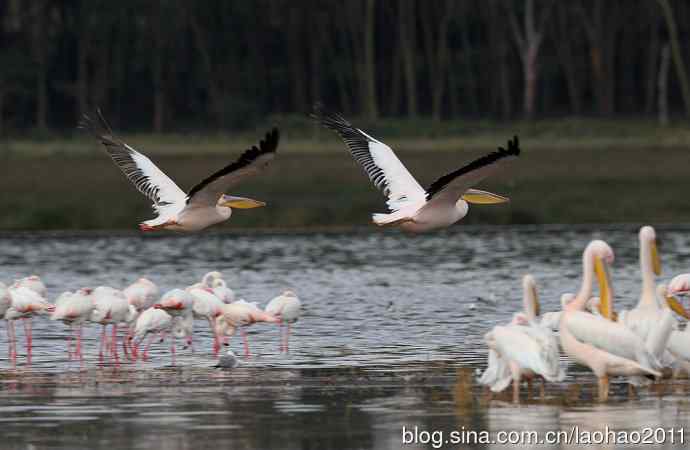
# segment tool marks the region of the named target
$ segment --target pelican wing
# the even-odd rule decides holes
[[[326,111],[321,105],[317,104],[314,108],[313,118],[327,128],[336,132],[346,144],[352,156],[362,167],[377,189],[381,190],[388,198],[387,203],[390,210],[394,212],[406,207],[415,205],[419,207],[425,203],[426,195],[424,190],[396,156],[392,149],[385,144],[375,139],[353,125],[339,114]]]
[[[585,312],[577,311],[564,316],[561,326],[565,326],[578,341],[591,345],[596,348],[616,356],[637,362],[642,366],[649,369],[655,369],[661,367],[658,359],[647,350],[644,341],[623,325]]]
[[[543,376],[550,381],[557,381],[562,380],[564,374],[560,366],[558,346],[557,342],[551,333],[546,330],[533,326],[498,326],[493,329],[497,351],[508,360],[516,362],[521,368],[530,370]]]
[[[508,148],[499,147],[497,151],[488,154],[471,162],[457,170],[446,175],[433,182],[426,191],[426,200],[430,202],[444,202],[455,203],[470,188],[497,171],[505,161],[513,159],[519,156],[520,152],[518,137],[514,136],[512,140],[508,141]]]
[[[170,207],[183,205],[186,197],[184,192],[146,156],[140,153],[114,135],[110,126],[98,108],[95,117],[85,114],[82,118],[79,127],[92,133],[103,145],[108,154],[114,162],[138,190],[152,201],[155,211],[160,214]]]
[[[191,188],[187,196],[187,203],[199,205],[215,205],[222,194],[226,193],[228,189],[246,178],[259,173],[273,160],[279,141],[279,130],[275,128],[270,131],[260,143],[247,150],[234,162],[214,173]]]

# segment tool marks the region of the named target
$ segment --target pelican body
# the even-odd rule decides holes
[[[560,364],[559,357],[558,341],[551,330],[537,323],[537,318],[539,314],[539,304],[535,279],[530,275],[524,275],[523,280],[523,312],[515,315],[513,321],[505,326],[497,326],[484,337],[489,349],[488,365],[479,382],[488,386],[494,393],[504,390],[513,381],[513,399],[516,403],[519,399],[519,383],[524,379],[531,383],[532,378],[540,377],[549,381],[562,381],[566,375]]]
[[[591,241],[583,253],[583,277],[581,287],[575,298],[566,305],[560,319],[559,329],[561,345],[565,353],[574,361],[591,368],[598,380],[598,396],[600,401],[608,400],[609,376],[661,376],[657,369],[659,364],[651,353],[646,349],[643,341],[625,326],[610,320],[612,311],[610,301],[612,295],[607,267],[614,261],[614,253],[608,244],[599,240]],[[595,273],[599,284],[601,317],[585,312],[585,306],[592,296],[593,280]]]

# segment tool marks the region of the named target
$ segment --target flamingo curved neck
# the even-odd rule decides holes
[[[655,297],[655,277],[652,266],[652,249],[649,241],[640,241],[640,268],[642,276],[642,291],[638,306],[658,306]]]

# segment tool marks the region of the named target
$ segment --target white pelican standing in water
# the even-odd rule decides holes
[[[561,345],[565,353],[575,361],[590,368],[598,379],[598,397],[600,401],[608,400],[609,376],[661,376],[657,370],[659,363],[651,352],[647,351],[643,341],[629,329],[619,323],[611,321],[611,289],[608,271],[608,265],[614,261],[614,253],[608,244],[599,240],[594,240],[588,245],[583,253],[583,277],[581,287],[575,298],[565,305],[559,328]],[[592,296],[592,287],[595,274],[599,285],[601,318],[584,311],[587,303]]]
[[[496,151],[482,157],[438,179],[425,190],[403,165],[389,146],[375,139],[354,126],[339,114],[326,111],[321,105],[316,104],[312,117],[324,126],[336,132],[344,141],[353,157],[363,168],[370,179],[388,198],[387,205],[391,213],[383,214],[373,214],[372,218],[374,223],[380,226],[397,226],[408,232],[419,233],[445,228],[457,222],[467,214],[469,207],[468,203],[485,204],[503,203],[509,201],[507,197],[471,188],[498,170],[503,162],[519,157],[520,152],[517,135],[509,142],[507,150],[501,147]]]
[[[622,311],[619,317],[620,322],[646,341],[650,331],[660,322],[663,310],[657,299],[655,277],[661,275],[661,263],[657,248],[655,230],[650,226],[643,226],[639,232],[639,260],[642,279],[642,289],[638,304],[635,308],[627,311]]]
[[[674,371],[673,375],[677,376],[681,369],[690,375],[690,329],[686,326],[683,331],[676,329],[672,331],[667,344],[667,351],[676,359],[673,361]],[[663,283],[657,286],[657,294],[660,301],[664,302],[664,307],[671,310],[686,320],[690,320],[690,314],[675,297],[673,293]],[[680,287],[676,284],[676,288]]]
[[[566,375],[560,364],[558,342],[556,337],[550,329],[537,323],[540,309],[535,279],[530,275],[524,275],[523,280],[523,306],[524,312],[517,313],[509,325],[494,327],[492,331],[486,334],[485,339],[489,348],[489,358],[488,365],[479,382],[490,387],[493,392],[501,392],[513,381],[513,402],[519,402],[519,384],[524,378],[531,384],[531,380],[536,376],[540,376],[549,381],[562,381]]]
[[[228,220],[232,213],[232,208],[245,209],[266,206],[263,202],[247,198],[230,196],[225,194],[227,190],[245,179],[262,171],[273,160],[279,141],[279,131],[274,127],[258,145],[246,150],[236,161],[211,175],[197,184],[186,194],[147,157],[116,137],[99,110],[95,119],[88,115],[83,116],[80,127],[90,131],[103,145],[113,161],[142,194],[146,195],[153,203],[153,208],[159,217],[140,223],[141,231],[151,231],[159,229],[190,232],[202,230],[212,225]]]

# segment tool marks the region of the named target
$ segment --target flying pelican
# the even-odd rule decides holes
[[[519,385],[522,379],[527,379],[531,387],[531,380],[537,375],[549,381],[562,381],[566,375],[560,364],[558,342],[552,331],[546,327],[536,323],[540,308],[535,279],[530,275],[524,275],[523,280],[523,312],[516,314],[510,324],[503,326],[497,326],[484,337],[489,349],[489,358],[487,367],[479,382],[490,387],[493,392],[501,392],[513,381],[513,402],[519,402]]]
[[[321,105],[316,104],[312,117],[324,126],[336,132],[344,141],[353,157],[363,168],[374,185],[388,197],[387,204],[390,212],[385,214],[373,214],[372,218],[374,223],[380,226],[397,226],[408,232],[420,233],[447,227],[462,219],[468,212],[468,203],[485,204],[503,203],[509,201],[506,197],[472,188],[485,178],[498,170],[503,162],[518,157],[520,152],[517,136],[508,142],[508,150],[501,147],[496,151],[482,157],[438,179],[425,190],[410,173],[396,156],[390,147],[355,127],[339,114],[326,111]]]
[[[68,358],[83,360],[82,345],[82,330],[84,323],[90,319],[94,306],[93,290],[89,288],[82,288],[74,292],[64,292],[57,298],[54,305],[54,309],[51,315],[51,320],[60,320],[72,329],[71,333],[75,335],[75,349],[72,353],[71,346],[71,334],[68,338],[67,345]]]
[[[661,264],[657,248],[655,230],[650,226],[644,226],[639,231],[639,254],[640,270],[642,278],[642,289],[639,301],[636,307],[628,311],[622,311],[619,317],[619,321],[630,329],[645,341],[649,333],[660,321],[662,314],[662,309],[657,299],[655,276],[661,275]]]
[[[233,208],[245,209],[265,206],[265,203],[251,199],[226,195],[226,191],[248,177],[257,174],[267,166],[274,157],[279,141],[279,132],[275,128],[266,135],[259,145],[245,151],[237,160],[198,183],[186,194],[148,158],[115,136],[99,109],[95,119],[84,114],[79,127],[88,130],[102,143],[113,161],[140,192],[149,198],[153,203],[153,207],[158,216],[140,224],[140,229],[145,232],[160,229],[189,232],[198,231],[229,219]]]
[[[581,287],[575,298],[565,305],[559,328],[561,345],[565,353],[575,361],[590,368],[598,378],[598,397],[600,401],[607,401],[609,386],[609,375],[622,375],[627,376],[644,375],[661,376],[657,369],[660,364],[646,348],[643,341],[628,328],[619,323],[611,321],[611,290],[607,266],[614,261],[614,253],[608,244],[599,240],[593,240],[583,252],[583,277]],[[602,318],[584,311],[586,305],[592,296],[593,277],[596,273],[599,286]]]
[[[291,290],[286,290],[281,295],[274,298],[267,304],[263,311],[278,318],[281,332],[281,352],[288,353],[288,343],[291,330],[291,324],[297,322],[300,316],[301,308],[301,302],[295,293]],[[284,325],[286,329],[284,332]]]

